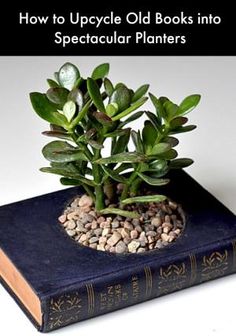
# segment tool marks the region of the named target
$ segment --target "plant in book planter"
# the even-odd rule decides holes
[[[154,108],[154,112],[140,109],[148,99],[147,92],[150,86],[145,84],[134,91],[121,82],[115,85],[107,77],[109,70],[109,64],[101,64],[93,70],[91,77],[83,78],[75,65],[66,62],[55,75],[55,80],[48,79],[49,88],[46,93],[32,92],[30,96],[33,107],[38,115],[50,123],[50,130],[42,133],[46,136],[60,138],[47,144],[42,151],[44,156],[50,163],[50,167],[41,168],[41,171],[61,175],[61,184],[81,186],[85,194],[77,196],[58,219],[69,235],[82,244],[98,250],[121,253],[130,252],[143,252],[162,247],[174,241],[182,232],[184,225],[184,216],[181,206],[168,198],[161,191],[161,187],[169,183],[169,170],[188,167],[193,161],[188,158],[177,158],[178,154],[175,148],[179,143],[175,135],[193,130],[196,126],[187,124],[188,119],[184,116],[199,104],[200,95],[187,96],[179,106],[165,97],[158,98],[149,92],[149,96]],[[133,130],[129,124],[142,116],[146,117],[142,130]],[[149,184],[156,187],[157,193],[148,188]],[[131,143],[135,148],[130,151]],[[106,154],[109,148],[110,154]]]

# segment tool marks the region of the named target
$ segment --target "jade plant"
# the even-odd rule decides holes
[[[136,212],[125,211],[126,204],[142,202],[159,202],[165,200],[166,196],[161,194],[149,195],[140,193],[142,183],[160,187],[168,183],[167,173],[172,169],[185,168],[194,162],[189,158],[177,158],[178,154],[175,148],[178,144],[178,139],[172,135],[191,131],[197,127],[193,125],[187,125],[188,119],[184,116],[199,104],[200,95],[196,94],[188,96],[178,106],[166,97],[157,97],[150,93],[146,96],[150,86],[146,83],[134,91],[123,83],[114,84],[107,77],[109,70],[109,64],[105,63],[98,66],[93,70],[91,77],[83,78],[78,68],[70,63],[66,63],[55,74],[55,80],[48,79],[49,88],[46,93],[31,92],[30,97],[33,108],[40,117],[50,123],[50,130],[43,132],[46,136],[60,139],[48,143],[42,150],[43,155],[50,163],[50,167],[41,168],[42,172],[57,174],[62,176],[60,180],[63,185],[74,185],[81,186],[88,195],[92,197],[97,211],[101,213],[111,213],[134,217],[139,216]],[[130,127],[131,122],[140,118],[145,115],[144,125],[139,130],[135,130]],[[140,109],[149,98],[153,104],[154,112]],[[105,207],[106,199],[112,203],[116,200],[117,208]],[[117,184],[122,185],[122,192],[118,196],[116,192]],[[110,155],[103,155],[103,147],[110,150]],[[131,142],[134,149],[130,150]]]

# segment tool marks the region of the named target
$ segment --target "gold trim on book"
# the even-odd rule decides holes
[[[89,314],[93,314],[94,312],[95,303],[94,292],[93,285],[91,284],[87,284],[86,286],[88,298],[88,312]]]
[[[150,296],[152,291],[152,282],[153,284],[152,275],[151,268],[149,266],[145,266],[144,269],[146,281],[146,296]]]
[[[196,256],[192,254],[190,254],[189,257],[190,259],[191,269],[190,284],[193,284],[195,282],[197,275],[197,267]]]
[[[233,271],[236,267],[236,240],[234,240],[233,242],[232,240],[233,254]]]

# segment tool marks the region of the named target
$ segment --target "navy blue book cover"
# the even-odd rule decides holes
[[[119,255],[107,252],[99,251],[77,244],[65,233],[59,224],[57,219],[68,202],[81,192],[79,188],[71,188],[0,207],[0,248],[11,261],[30,286],[41,302],[42,322],[40,324],[35,321],[30,313],[9,287],[6,281],[2,279],[2,283],[19,304],[39,330],[45,332],[82,320],[156,297],[235,272],[236,266],[236,224],[235,215],[212,196],[187,174],[183,171],[176,171],[172,177],[171,184],[164,188],[167,195],[182,204],[187,218],[186,227],[182,236],[174,243],[160,250],[155,250],[139,254],[129,254]]]

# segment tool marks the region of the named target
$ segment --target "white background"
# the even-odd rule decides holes
[[[202,101],[198,108],[189,115],[191,123],[199,125],[196,131],[179,136],[180,142],[178,149],[180,156],[192,157],[196,163],[186,170],[207,189],[235,213],[236,209],[236,110],[235,105],[236,97],[236,58],[229,57],[31,57],[0,57],[0,95],[1,99],[0,128],[0,205],[42,194],[62,188],[57,176],[40,173],[37,168],[48,165],[40,153],[42,146],[51,139],[40,136],[40,132],[47,130],[47,123],[38,118],[31,108],[28,95],[32,91],[45,91],[47,87],[45,79],[51,76],[64,62],[69,61],[78,65],[84,77],[88,76],[96,65],[109,61],[111,65],[110,77],[114,83],[122,81],[134,89],[145,83],[151,83],[150,91],[158,96],[165,95],[178,103],[186,96],[193,93],[201,93]],[[115,336],[126,334],[142,335],[147,334],[194,336],[200,335],[209,336],[213,335],[222,336],[235,334],[235,321],[236,279],[233,275],[228,277],[115,312],[62,329],[54,333],[60,335],[105,335],[109,333]],[[33,327],[4,289],[0,286],[0,335],[23,334],[27,336],[38,335]],[[137,128],[141,127],[140,121],[133,125]]]

